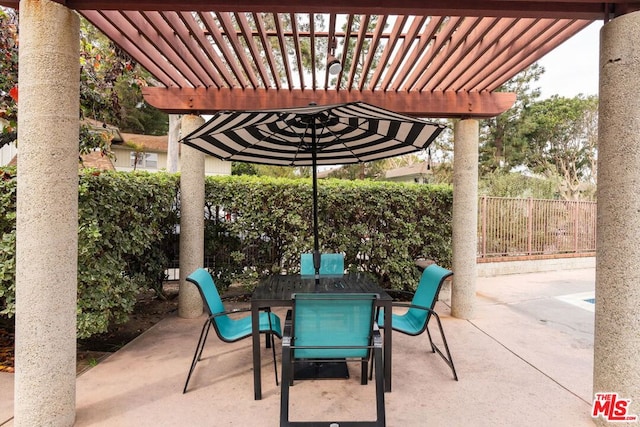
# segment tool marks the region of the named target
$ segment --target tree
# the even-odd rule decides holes
[[[525,165],[533,172],[549,178],[557,178],[560,183],[558,191],[563,199],[572,200],[579,198],[581,194],[589,191],[596,181],[597,137],[597,121],[598,101],[596,96],[585,97],[581,95],[573,98],[567,98],[556,96],[533,104],[527,107],[524,115],[526,122],[522,133],[528,143],[525,160]]]
[[[339,87],[350,89],[360,86],[365,87],[371,78],[371,74],[379,65],[380,51],[371,51],[371,39],[367,38],[363,41],[360,50],[356,49],[357,40],[353,38],[348,38],[343,44],[343,50],[346,49],[347,53],[344,64],[342,64],[343,70],[341,81],[337,84],[337,79],[333,79],[332,83]],[[368,33],[374,30],[377,26],[380,15],[357,15],[353,17],[352,32],[357,34],[363,26],[366,26]],[[362,71],[368,59],[370,62],[369,75],[362,75]],[[348,23],[345,23],[342,30],[346,32]],[[353,81],[352,85],[348,87],[349,79]],[[356,62],[353,73],[350,71]],[[366,18],[363,22],[362,18]],[[358,53],[358,56],[353,56]]]
[[[558,194],[557,192],[558,184],[556,180],[533,176],[529,176],[521,173],[506,172],[499,170],[485,176],[479,183],[479,195],[484,196],[498,197],[521,198],[552,199],[556,198]]]
[[[18,87],[17,85],[18,69],[18,25],[16,12],[12,9],[8,9],[0,8],[0,124],[0,148],[16,140]]]
[[[454,137],[453,133],[454,123],[454,119],[438,119],[434,121],[446,126],[441,133],[427,149],[428,161],[431,167],[432,174],[428,181],[433,184],[453,184],[453,143]]]
[[[152,135],[166,135],[169,130],[169,115],[146,103],[141,92],[141,87],[146,86],[151,78],[145,71],[138,69],[137,74],[133,76],[124,75],[117,79],[115,86],[115,90],[121,111],[121,116],[113,124],[124,132]]]
[[[81,18],[80,49],[81,83],[80,92],[81,114],[83,118],[89,118],[116,126],[123,131],[153,135],[165,135],[168,130],[168,115],[145,103],[140,89],[148,84],[152,77],[110,40],[84,19]]]
[[[516,102],[509,110],[494,118],[483,120],[480,125],[480,145],[479,160],[481,176],[498,170],[511,171],[523,164],[526,142],[522,130],[525,110],[540,97],[540,89],[532,86],[544,72],[544,68],[537,64],[533,64],[500,87],[497,92],[511,92],[517,95]]]
[[[148,84],[152,77],[148,74],[86,20],[81,19],[80,43],[80,64],[81,70],[80,93],[80,113],[82,119],[88,118],[119,127],[123,131],[143,132],[154,135],[165,134],[169,125],[167,115],[144,103],[140,88]],[[0,117],[4,120],[0,138],[0,146],[16,141],[17,132],[18,78],[18,16],[15,10],[0,8],[0,88]],[[83,123],[80,130],[79,150],[81,154],[99,149],[108,154],[109,133]]]
[[[523,191],[521,186],[537,182],[527,178],[518,182],[503,177],[504,174],[514,173],[546,178],[556,185],[555,193],[566,199],[574,199],[592,195],[596,180],[597,98],[579,96],[572,99],[557,97],[539,101],[540,91],[533,86],[545,70],[536,63],[500,87],[497,91],[516,92],[517,99],[513,107],[499,116],[481,122],[480,133],[480,180],[507,182],[512,189],[519,188],[525,193],[539,191],[532,187]],[[485,189],[497,188],[487,183]]]
[[[258,175],[258,170],[257,172],[256,164],[247,163],[243,162],[233,162],[231,166],[231,174],[234,175],[254,175],[252,176]]]
[[[303,168],[269,165],[239,162],[232,162],[232,175],[243,175],[266,176],[281,178],[289,178],[306,177],[310,176],[300,172],[307,169]]]

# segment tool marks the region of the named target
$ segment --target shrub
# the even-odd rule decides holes
[[[417,272],[414,265],[415,258],[425,256],[447,266],[451,261],[451,226],[452,192],[450,186],[436,186],[367,181],[320,180],[318,189],[319,241],[322,252],[344,252],[346,264],[352,269],[371,272],[387,287],[406,288],[414,284]],[[233,236],[241,240],[242,256],[238,257],[238,264],[228,271],[250,270],[263,274],[298,271],[300,253],[312,251],[313,247],[312,187],[310,179],[281,179],[247,176],[211,177],[206,181],[206,197],[209,211],[218,213],[211,219],[225,224],[224,238],[228,240]]]
[[[176,255],[176,226],[179,222],[178,175],[162,173],[85,171],[79,179],[78,275],[78,337],[83,338],[107,331],[109,326],[127,321],[141,290],[154,289],[161,296],[165,270]],[[450,187],[363,181],[321,180],[318,188],[319,240],[322,252],[342,252],[348,269],[369,272],[384,286],[399,289],[411,289],[417,282],[416,257],[427,257],[447,267],[451,261],[451,226],[452,192]],[[255,284],[260,275],[299,272],[300,253],[313,250],[312,189],[310,180],[240,176],[206,178],[206,199],[205,256],[213,261],[208,265],[221,291],[234,281]],[[15,169],[0,170],[0,233],[0,315],[11,316],[15,313]]]
[[[106,332],[111,324],[125,322],[132,311],[141,289],[160,289],[167,263],[166,255],[162,250],[164,241],[176,222],[174,204],[177,186],[177,176],[164,174],[100,172],[86,171],[81,174],[79,186],[78,269],[78,294],[77,321],[78,337],[85,338],[97,333]],[[11,316],[15,313],[15,174],[2,181],[2,195],[0,202],[2,213],[2,253],[0,257],[0,303],[3,299],[1,314]]]

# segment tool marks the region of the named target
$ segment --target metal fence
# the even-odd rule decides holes
[[[480,197],[479,203],[478,258],[514,256],[528,256],[595,252],[596,244],[596,202],[506,198],[488,197]]]

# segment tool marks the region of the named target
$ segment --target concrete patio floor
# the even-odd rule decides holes
[[[449,317],[449,295],[444,291],[438,306],[460,380],[454,381],[450,370],[438,356],[429,352],[427,335],[416,337],[393,334],[393,392],[385,394],[387,423],[391,427],[422,426],[442,427],[469,426],[592,426],[593,313],[582,299],[594,290],[595,269],[583,269],[478,278],[476,313],[471,321]],[[202,360],[197,366],[187,394],[182,394],[182,388],[204,317],[189,320],[171,317],[162,321],[132,342],[77,378],[77,426],[277,426],[279,422],[280,391],[274,381],[270,350],[262,348],[262,376],[263,400],[253,400],[251,340],[222,345],[214,335],[210,336]],[[351,378],[347,380],[298,381],[292,388],[291,415],[293,419],[370,419],[375,417],[374,384],[359,385],[359,366],[350,365]],[[0,373],[0,426],[13,426],[13,374]]]

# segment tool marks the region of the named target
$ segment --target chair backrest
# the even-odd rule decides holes
[[[186,280],[196,285],[199,291],[203,301],[204,307],[209,316],[224,312],[225,309],[211,274],[205,268],[199,268],[188,276]],[[219,335],[232,320],[226,315],[221,316],[218,316],[213,319],[217,326],[216,331]]]
[[[295,359],[358,358],[368,357],[373,329],[374,313],[374,303],[377,298],[377,294],[317,293],[295,294],[293,299],[292,322],[292,330],[294,354]]]
[[[445,279],[453,275],[453,272],[435,264],[431,264],[423,272],[412,301],[413,305],[434,309],[440,291]],[[413,319],[413,324],[420,325],[425,328],[431,314],[427,311],[418,309],[409,309],[406,315]]]
[[[344,274],[344,258],[343,254],[337,253],[323,253],[321,256],[321,263],[319,273],[321,275],[339,275]],[[300,275],[314,275],[315,271],[313,261],[313,253],[303,253],[301,256],[301,266]]]

